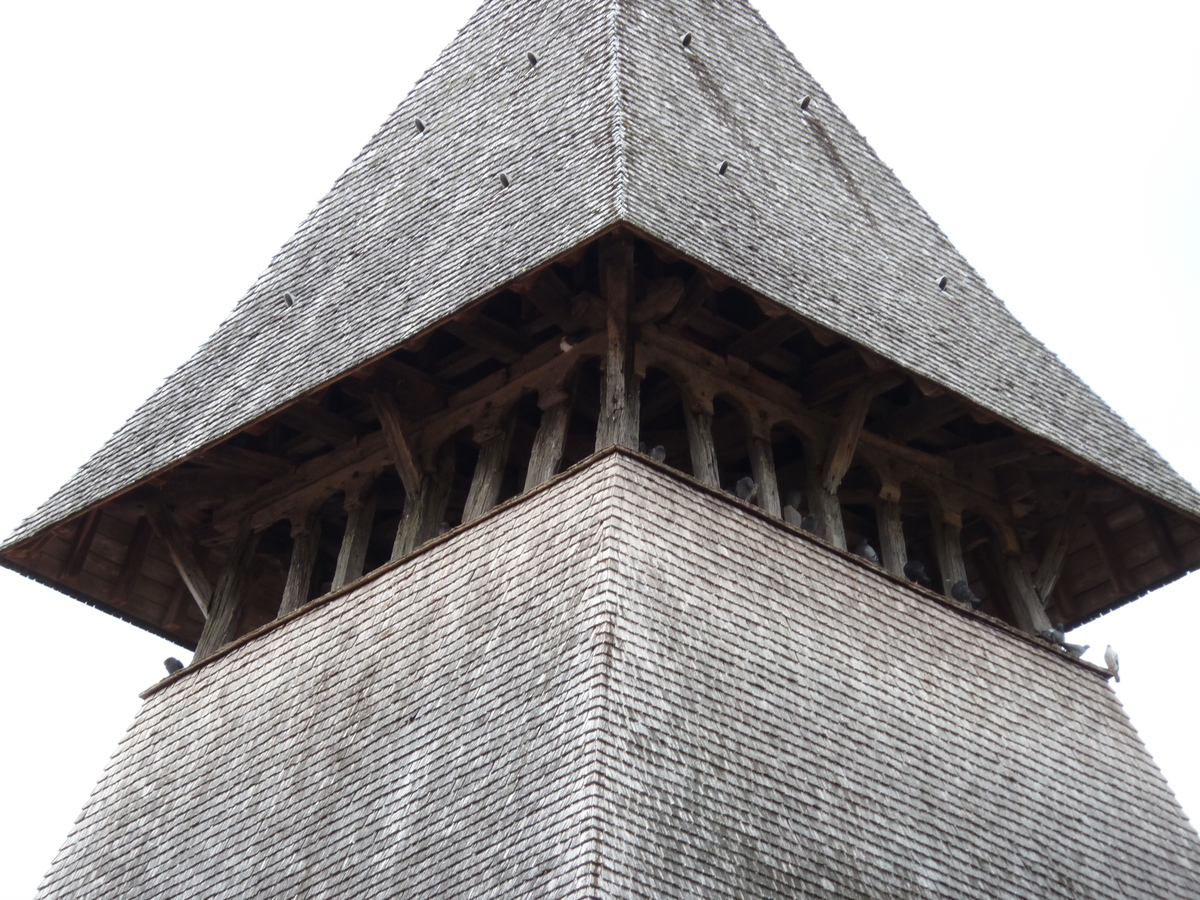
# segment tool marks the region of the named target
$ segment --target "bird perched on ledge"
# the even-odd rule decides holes
[[[178,659],[173,657],[169,657],[164,662],[164,666],[169,675],[172,675],[184,668],[184,664]]]
[[[759,487],[758,483],[750,476],[744,476],[735,484],[735,492],[738,497],[744,501],[749,502],[753,502],[758,493]]]
[[[665,447],[662,445],[657,445],[650,450],[651,458],[659,462],[664,462],[667,455]]]
[[[972,610],[978,610],[981,606],[983,601],[973,593],[967,581],[959,579],[951,588],[951,594],[954,599],[964,604],[969,605]]]
[[[1117,653],[1111,645],[1107,645],[1104,657],[1106,665],[1114,677],[1114,680],[1119,683],[1120,681],[1119,666],[1119,658]]]
[[[879,564],[879,557],[876,551],[864,537],[854,548],[854,553],[859,556],[874,564]]]
[[[932,583],[922,562],[915,559],[909,559],[905,564],[903,570],[905,577],[910,581],[926,587],[930,587]]]

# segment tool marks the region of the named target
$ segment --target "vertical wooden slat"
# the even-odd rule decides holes
[[[321,533],[321,525],[318,513],[314,510],[293,524],[291,533],[293,544],[287,579],[282,597],[278,615],[283,616],[289,614],[302,606],[308,601],[311,588],[312,577],[319,549]]]
[[[69,551],[60,573],[60,578],[78,575],[82,570],[84,563],[89,552],[97,530],[101,513],[99,509],[94,509],[78,520]]]
[[[244,526],[235,538],[225,565],[215,587],[209,614],[195,652],[195,659],[201,659],[210,655],[235,637],[252,571],[259,535]]]
[[[367,552],[376,510],[376,497],[369,485],[363,484],[347,492],[345,508],[348,514],[347,525],[339,551],[331,588],[337,590],[361,577],[364,571]]]
[[[749,455],[752,471],[752,476],[758,484],[757,504],[768,513],[776,517],[781,517],[781,506],[776,472],[771,443],[763,437],[751,437],[749,441]]]
[[[1012,612],[1019,628],[1028,634],[1034,635],[1050,629],[1050,622],[1030,577],[1018,556],[1006,553],[998,543],[993,542],[993,552],[1001,575]]]
[[[598,423],[596,446],[597,451],[613,444],[636,448],[638,444],[640,381],[634,367],[634,347],[629,318],[629,309],[634,294],[634,248],[631,240],[623,237],[607,238],[600,252],[601,282],[607,313],[606,329],[607,337],[605,364],[604,391]]]
[[[163,506],[154,506],[149,511],[150,523],[166,547],[174,565],[190,595],[206,619],[207,617],[213,591],[213,586],[201,566],[186,537],[174,516]]]
[[[499,498],[508,461],[515,421],[511,414],[499,431],[484,441],[480,448],[479,456],[465,504],[462,521],[466,523],[478,518],[495,506]]]
[[[1047,604],[1060,578],[1071,543],[1077,527],[1080,510],[1084,501],[1083,491],[1077,493],[1069,500],[1061,522],[1052,534],[1044,555],[1038,567],[1034,587],[1043,604]]]
[[[843,550],[847,549],[842,513],[839,498],[825,489],[822,467],[814,463],[807,466],[808,480],[808,500],[810,513],[817,518],[817,533],[826,540]]]
[[[720,489],[718,462],[712,433],[713,415],[711,409],[701,409],[698,404],[685,395],[683,406],[693,475],[704,484],[715,489]]]
[[[573,394],[565,399],[559,401],[543,411],[538,431],[536,435],[526,476],[524,490],[528,491],[553,477],[558,471],[562,458],[573,406]]]
[[[139,517],[131,540],[127,548],[120,572],[111,592],[109,603],[123,609],[132,597],[134,584],[144,564],[154,532],[149,521],[143,517]]]
[[[961,536],[961,518],[948,516],[936,503],[932,505],[930,519],[935,552],[942,580],[941,588],[944,595],[950,598],[953,585],[959,581],[967,579]]]
[[[877,527],[879,536],[881,560],[885,569],[894,574],[902,576],[904,567],[907,561],[907,553],[901,515],[901,507],[899,502],[879,498],[876,503]]]
[[[440,450],[436,472],[426,474],[419,494],[406,496],[404,512],[393,546],[392,558],[397,559],[407,555],[425,542],[438,534],[445,512],[455,475],[456,454],[455,443],[451,440]]]

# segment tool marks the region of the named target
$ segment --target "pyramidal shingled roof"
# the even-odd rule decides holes
[[[487,0],[330,191],[217,331],[11,539],[11,544],[131,486],[391,348],[508,282],[621,221],[759,293],[960,395],[1184,512],[1200,517],[1200,494],[1013,317],[745,0]]]

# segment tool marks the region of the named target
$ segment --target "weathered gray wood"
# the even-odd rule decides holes
[[[568,398],[560,401],[543,411],[538,431],[536,435],[526,476],[524,490],[528,491],[550,479],[557,473],[562,459],[574,401],[573,390]]]
[[[1083,492],[1076,492],[1068,502],[1062,520],[1052,534],[1048,545],[1038,568],[1034,583],[1035,589],[1044,606],[1047,605],[1061,575],[1072,540],[1078,525],[1082,505],[1085,500]]]
[[[291,534],[293,542],[290,564],[278,615],[283,616],[295,611],[308,602],[314,568],[317,559],[321,535],[321,525],[319,516],[315,510],[293,523]]]
[[[759,486],[756,501],[759,506],[771,515],[781,517],[781,506],[777,478],[771,443],[763,437],[751,437],[749,441],[749,455],[752,471],[752,476]]]
[[[243,525],[235,538],[227,560],[214,589],[208,617],[193,657],[198,660],[211,655],[234,638],[244,603],[259,539],[259,535]]]
[[[880,544],[880,555],[884,568],[891,573],[902,576],[904,566],[907,561],[907,552],[902,523],[900,502],[880,498],[876,502],[877,526]]]
[[[1163,559],[1173,571],[1182,568],[1184,564],[1181,554],[1160,509],[1152,501],[1142,500],[1140,504],[1145,519],[1160,554]]]
[[[824,486],[824,476],[822,468],[814,463],[807,466],[808,476],[808,498],[809,512],[817,518],[817,533],[826,540],[843,550],[847,549],[841,506],[837,495],[826,490]]]
[[[213,585],[203,570],[191,545],[178,522],[168,509],[162,506],[152,506],[148,511],[149,521],[164,544],[174,565],[190,595],[206,619],[207,617],[213,591]]]
[[[132,596],[134,584],[145,562],[154,530],[144,516],[139,518],[125,555],[119,575],[113,586],[109,601],[113,606],[126,607]]]
[[[1085,514],[1095,539],[1095,543],[1115,589],[1119,595],[1131,592],[1133,588],[1123,553],[1103,514],[1095,506],[1087,506]]]
[[[361,577],[364,571],[367,552],[376,510],[376,497],[369,485],[361,484],[354,490],[347,492],[345,507],[348,514],[347,525],[339,551],[331,588],[337,590]]]
[[[419,491],[423,475],[405,431],[399,411],[395,401],[391,395],[377,391],[371,398],[372,405],[382,425],[385,438],[395,466],[406,492],[415,493]]]
[[[448,441],[439,452],[436,471],[426,474],[419,494],[406,496],[403,517],[399,526],[393,547],[392,559],[402,558],[439,533],[454,480],[456,460],[456,449],[453,441]]]
[[[1034,635],[1050,629],[1050,623],[1040,598],[1027,571],[1018,556],[1006,554],[999,542],[993,541],[993,552],[1004,583],[1005,592],[1008,598],[1011,610],[1019,628],[1028,634]]]
[[[498,501],[508,460],[515,420],[510,415],[499,431],[483,442],[465,504],[462,521],[466,523],[477,519],[495,506]]]
[[[950,597],[953,585],[961,580],[966,580],[967,576],[962,548],[962,533],[960,520],[946,516],[937,504],[932,504],[930,520],[935,553],[942,581],[941,589],[945,596]]]
[[[720,489],[718,461],[712,434],[713,414],[709,411],[699,410],[685,398],[683,405],[693,476],[706,485],[715,489]]]
[[[852,463],[868,410],[878,389],[873,380],[860,385],[851,392],[843,407],[827,449],[822,476],[822,484],[826,493],[834,494]]]
[[[96,533],[99,523],[100,513],[99,509],[94,509],[78,520],[72,539],[70,548],[60,573],[60,578],[78,575],[82,570]]]
[[[629,312],[634,292],[634,262],[632,241],[627,238],[607,239],[600,253],[601,281],[606,308],[606,342],[604,390],[598,424],[596,450],[615,445],[636,448],[638,444],[640,380],[634,368],[634,344],[630,326]]]

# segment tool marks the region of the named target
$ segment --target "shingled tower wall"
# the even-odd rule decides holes
[[[488,0],[439,58],[215,334],[70,481],[0,547],[0,562],[197,651],[192,665],[154,688],[44,883],[39,897],[429,896],[1190,897],[1200,894],[1200,843],[1103,680],[1107,673],[1073,657],[1060,633],[1200,566],[1200,495],[1011,316],[815,83],[743,0]]]

